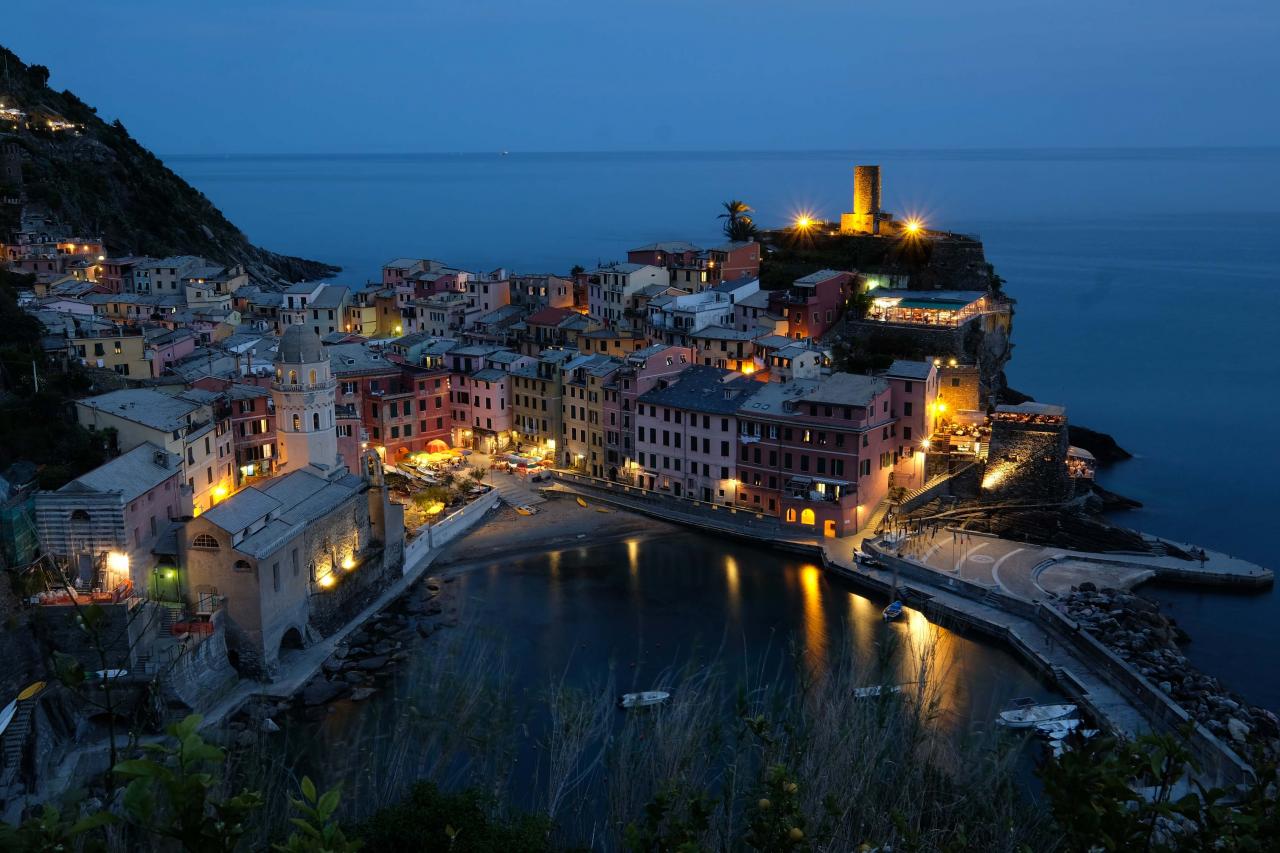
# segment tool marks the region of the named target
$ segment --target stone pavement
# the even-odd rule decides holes
[[[1273,572],[1238,558],[1206,550],[1206,562],[1184,560],[1168,554],[1090,553],[1017,542],[946,527],[941,527],[908,537],[898,543],[897,552],[901,557],[946,576],[956,577],[1030,601],[1051,599],[1088,580],[1100,587],[1130,588],[1155,577],[1210,584],[1262,586],[1272,582]]]

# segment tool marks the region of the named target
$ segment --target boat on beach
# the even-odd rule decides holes
[[[1013,700],[1013,708],[998,713],[997,724],[1011,728],[1029,728],[1039,724],[1068,717],[1077,711],[1077,705],[1067,703],[1055,704],[1040,704],[1027,696]]]
[[[884,695],[902,694],[903,688],[901,685],[872,685],[868,686],[854,688],[852,692],[854,698],[861,699],[878,697]]]
[[[901,617],[904,610],[904,604],[899,600],[895,600],[882,610],[882,618],[886,621],[891,621]]]
[[[669,692],[661,691],[646,691],[642,692],[622,694],[618,702],[620,707],[626,709],[659,705],[667,701],[670,697]]]
[[[586,508],[588,505],[586,501],[581,497],[579,496],[575,498],[576,503],[581,507]]]

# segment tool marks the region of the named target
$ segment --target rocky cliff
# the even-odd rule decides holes
[[[7,68],[0,78],[0,104],[25,112],[24,121],[0,121],[0,143],[16,143],[21,161],[21,184],[0,187],[0,197],[24,197],[28,212],[42,210],[80,236],[103,237],[111,253],[162,256],[178,254],[201,255],[225,264],[243,263],[257,281],[304,280],[330,276],[338,268],[319,262],[277,254],[255,246],[202,194],[164,165],[157,157],[132,138],[120,121],[107,123],[70,91],[57,92],[47,86],[49,71],[41,65],[26,66],[14,53],[0,47],[0,66]],[[0,204],[0,228],[17,224],[16,204]],[[74,125],[61,130],[61,121]]]

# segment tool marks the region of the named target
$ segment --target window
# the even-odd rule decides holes
[[[809,508],[805,508],[802,512],[800,518],[801,523],[807,525],[813,525],[815,522],[815,514],[813,510]]]
[[[196,535],[191,542],[191,547],[196,548],[210,550],[218,550],[220,546],[216,538],[206,533],[202,533]]]
[[[292,431],[297,432],[301,432],[301,420],[299,414],[294,414],[292,417]]]

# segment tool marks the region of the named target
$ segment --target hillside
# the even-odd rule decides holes
[[[225,264],[242,263],[258,281],[318,279],[333,274],[338,268],[319,262],[277,254],[256,246],[203,195],[164,165],[158,158],[132,138],[119,120],[109,124],[70,91],[57,92],[48,87],[49,70],[39,65],[27,66],[7,48],[0,49],[0,104],[26,112],[26,126],[0,119],[0,143],[15,142],[22,150],[22,187],[30,210],[43,208],[78,234],[102,237],[113,254],[164,256],[179,254],[201,255]],[[12,227],[18,219],[17,205],[0,204],[0,229]],[[71,122],[77,129],[52,130],[50,122]],[[0,196],[14,197],[15,186],[0,187]]]

